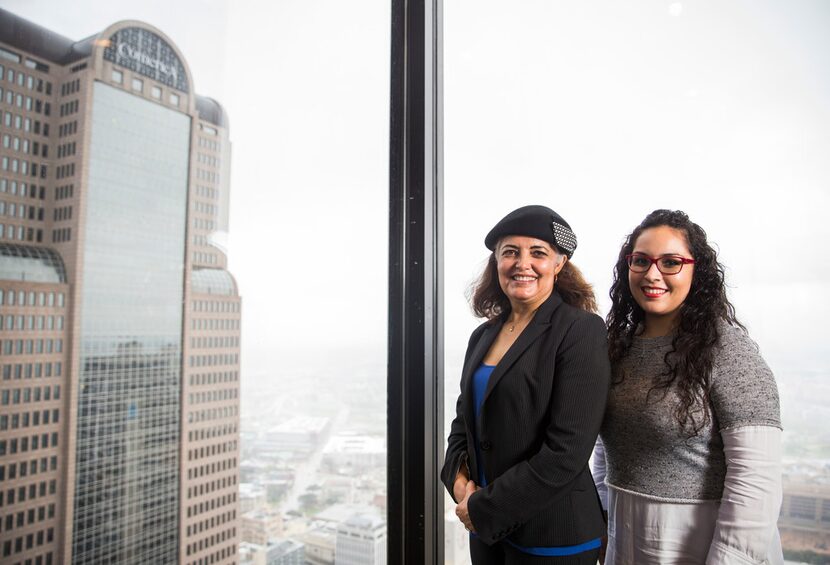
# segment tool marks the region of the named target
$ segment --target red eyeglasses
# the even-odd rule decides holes
[[[659,257],[651,257],[641,253],[633,253],[625,256],[629,268],[632,272],[639,273],[644,273],[648,271],[654,263],[657,267],[659,272],[665,275],[672,275],[680,273],[684,264],[694,264],[696,261],[677,255],[667,255]]]

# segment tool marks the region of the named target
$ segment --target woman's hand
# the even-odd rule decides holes
[[[469,475],[465,465],[462,465],[457,474],[453,487],[453,498],[458,503],[464,499],[466,491],[466,486],[469,481]]]
[[[474,493],[478,488],[473,480],[468,480],[465,486],[464,496],[461,501],[456,507],[456,514],[467,530],[472,533],[475,533],[475,529],[472,523],[468,510],[468,502],[470,495]]]

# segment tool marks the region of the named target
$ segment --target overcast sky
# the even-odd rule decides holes
[[[487,255],[481,240],[496,221],[517,206],[532,203],[550,205],[571,223],[580,240],[574,260],[595,285],[604,310],[614,260],[623,237],[650,211],[659,207],[684,209],[707,230],[727,266],[732,299],[773,368],[830,369],[825,323],[830,311],[830,269],[825,248],[830,233],[830,5],[824,1],[723,0],[619,2],[448,0],[445,4],[445,101],[446,307],[448,362],[454,364],[474,324],[463,294]],[[0,0],[0,6],[70,38],[82,39],[121,19],[140,19],[164,31],[182,51],[192,71],[196,92],[218,99],[228,111],[233,152],[229,265],[243,293],[243,367],[258,373],[263,351],[290,364],[307,348],[385,352],[387,261],[389,2],[385,0],[166,1]]]

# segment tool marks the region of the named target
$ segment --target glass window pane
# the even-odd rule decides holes
[[[815,252],[814,243],[828,238],[826,214],[830,200],[826,162],[830,116],[826,111],[828,62],[827,10],[811,3],[733,5],[672,2],[661,5],[542,3],[505,8],[493,3],[445,2],[445,72],[446,367],[445,422],[453,417],[467,338],[481,320],[472,317],[465,295],[486,263],[485,234],[508,212],[525,204],[543,204],[559,212],[572,226],[580,242],[572,260],[594,287],[603,317],[608,311],[612,270],[623,239],[652,209],[684,209],[717,246],[726,269],[729,296],[776,377],[781,398],[786,466],[781,531],[796,520],[787,518],[788,499],[801,494],[799,484],[827,480],[826,451],[809,448],[822,442],[821,414],[825,414],[829,394],[819,379],[830,370],[822,336],[830,305],[824,298],[830,290],[830,270],[825,261],[811,267],[806,277],[791,277],[785,269],[769,268],[769,257],[786,256],[789,264]],[[467,563],[466,535],[453,513],[454,505],[447,497],[446,562]]]
[[[3,196],[16,213],[2,243],[15,244],[14,253],[0,249],[0,272],[18,272],[6,331],[33,345],[9,375],[9,382],[44,384],[28,399],[42,407],[32,425],[43,457],[56,457],[44,474],[38,505],[49,509],[44,545],[12,555],[13,562],[32,560],[54,548],[55,507],[74,521],[71,549],[76,562],[239,563],[245,554],[263,562],[278,552],[318,551],[371,556],[386,553],[386,348],[389,86],[389,6],[381,4],[213,4],[190,0],[171,6],[80,0],[69,10],[43,0],[32,0],[10,14],[49,29],[58,43],[23,55],[37,61],[50,52],[70,53],[64,61],[46,61],[22,75],[3,61],[17,102],[17,82],[32,79],[34,105],[55,87],[54,111],[35,112],[29,122],[9,111],[7,128],[32,148],[31,160],[4,146]],[[16,186],[23,171],[30,180],[42,177],[55,209],[44,211]],[[66,469],[60,453],[67,444],[75,448],[71,507],[64,509]],[[69,401],[76,437],[66,438],[54,411]],[[36,249],[56,249],[56,257],[82,257],[76,266],[47,264]],[[56,133],[48,171],[38,160],[52,127]],[[35,271],[51,280],[32,281]],[[82,192],[84,215],[76,206]]]

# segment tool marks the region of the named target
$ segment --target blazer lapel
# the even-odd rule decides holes
[[[476,344],[467,364],[463,369],[462,378],[462,382],[464,387],[465,401],[465,417],[468,422],[474,422],[473,390],[472,389],[472,378],[475,371],[480,365],[484,357],[501,329],[501,323],[497,322],[490,325],[484,332]]]
[[[505,354],[494,370],[490,377],[482,402],[481,416],[484,412],[484,406],[488,398],[497,384],[511,367],[531,344],[550,327],[552,313],[563,301],[557,292],[553,292],[550,297],[537,311],[532,321],[525,329]],[[502,324],[497,324],[496,333],[500,330]]]

